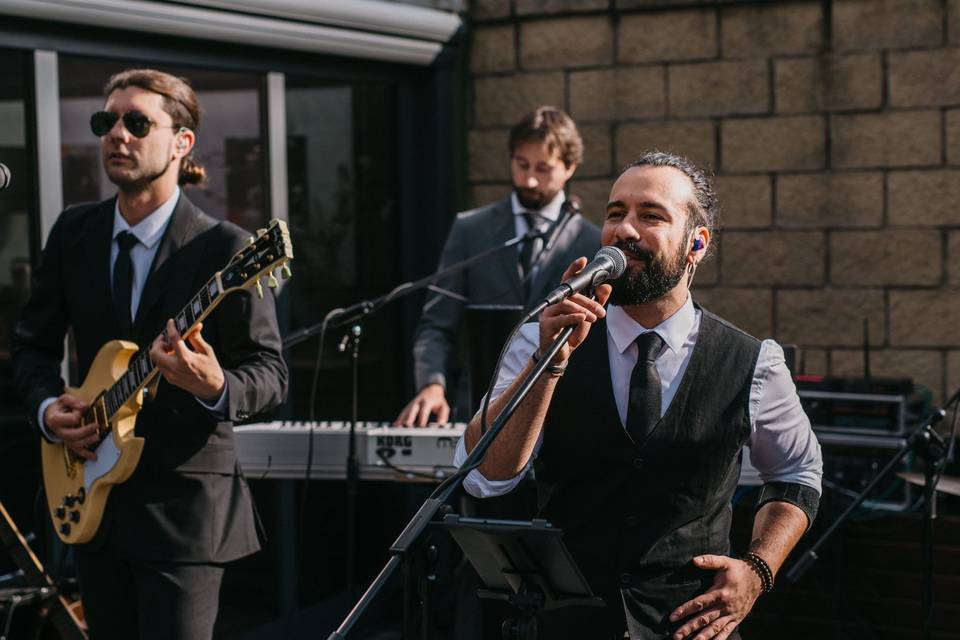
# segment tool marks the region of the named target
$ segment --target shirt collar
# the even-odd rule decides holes
[[[554,198],[541,209],[539,211],[535,211],[540,217],[551,221],[556,221],[559,217],[561,207],[565,200],[565,193],[561,189]],[[529,211],[520,203],[515,191],[511,191],[511,204],[514,215],[520,215]]]
[[[684,344],[692,329],[696,318],[692,298],[688,295],[684,304],[671,316],[649,331],[655,331],[673,352],[677,353]],[[620,307],[610,304],[607,308],[607,330],[619,353],[624,353],[629,346],[642,334],[648,330],[634,320]]]
[[[121,215],[119,207],[119,198],[115,202],[115,210],[112,235],[114,239],[123,231],[129,230],[138,240],[142,244],[148,248],[152,248],[160,240],[177,204],[181,192],[178,186],[171,197],[132,228]]]

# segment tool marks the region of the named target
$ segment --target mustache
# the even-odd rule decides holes
[[[648,263],[654,261],[654,254],[633,241],[619,241],[614,243],[614,246],[631,255],[636,258],[646,260]]]

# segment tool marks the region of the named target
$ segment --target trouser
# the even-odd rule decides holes
[[[83,608],[91,640],[211,640],[218,609],[219,592],[224,570],[222,565],[172,563],[119,558],[107,550],[90,551],[77,549],[77,557]]]

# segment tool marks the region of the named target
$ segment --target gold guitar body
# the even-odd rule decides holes
[[[62,444],[41,439],[42,466],[48,506],[54,527],[64,543],[73,544],[88,542],[93,538],[101,522],[109,493],[112,487],[127,480],[136,468],[143,450],[144,439],[133,434],[136,416],[142,406],[143,390],[135,394],[112,417],[94,407],[96,418],[104,437],[97,449],[98,461],[92,464],[78,457]],[[103,390],[108,388],[123,375],[131,357],[139,348],[132,342],[116,340],[105,344],[99,351],[82,386],[76,389],[68,388],[67,392],[88,404],[96,402]]]
[[[97,461],[88,461],[80,458],[61,443],[41,442],[43,475],[49,511],[56,531],[63,542],[70,544],[84,543],[91,540],[99,528],[111,487],[127,480],[135,470],[143,451],[144,439],[133,434],[136,417],[142,406],[145,390],[154,393],[161,375],[146,352],[138,352],[137,344],[116,339],[101,347],[81,388],[66,390],[89,405],[83,416],[83,423],[97,423],[101,442],[96,447]],[[285,221],[273,220],[266,229],[260,229],[245,248],[235,254],[223,270],[217,271],[173,319],[180,336],[188,336],[226,295],[254,285],[262,299],[261,277],[268,276],[268,286],[277,287],[276,271],[284,278],[291,276],[288,263],[294,256]]]

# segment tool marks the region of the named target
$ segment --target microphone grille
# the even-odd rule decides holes
[[[604,246],[595,254],[595,259],[605,258],[611,261],[612,267],[609,271],[610,275],[610,279],[615,279],[621,276],[625,271],[627,262],[625,254],[619,248],[612,246]]]

